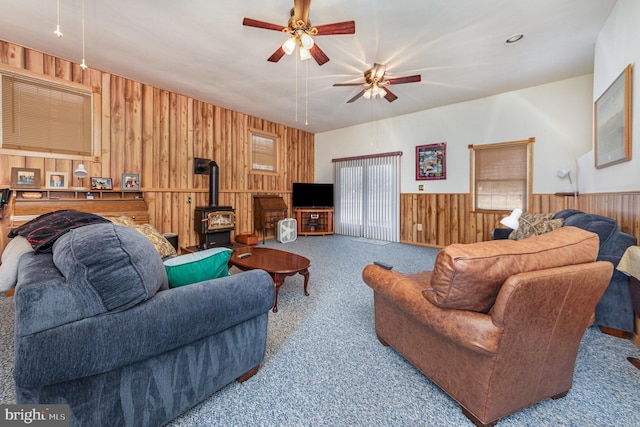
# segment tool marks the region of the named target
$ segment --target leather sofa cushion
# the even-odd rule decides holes
[[[599,240],[596,234],[574,227],[563,227],[545,234],[518,241],[508,240],[489,241],[470,244],[455,244],[448,246],[438,253],[429,287],[423,291],[423,296],[433,304],[443,308],[458,309],[487,313],[491,308],[504,281],[512,275],[519,273],[595,261],[598,254]]]

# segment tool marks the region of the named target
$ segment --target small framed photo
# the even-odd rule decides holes
[[[113,188],[112,183],[112,179],[111,178],[101,177],[91,177],[91,189],[94,190],[112,190]]]
[[[49,189],[68,189],[68,184],[67,173],[63,172],[59,172],[53,171],[55,172],[46,172],[46,182],[45,187]]]
[[[126,173],[128,174],[122,174],[122,190],[133,191],[140,191],[140,181],[139,174],[132,174]]]
[[[41,188],[41,173],[40,169],[30,168],[26,168],[12,167],[11,172],[11,187],[16,189],[23,188]]]
[[[437,180],[446,179],[446,142],[441,143],[416,146],[416,180]]]

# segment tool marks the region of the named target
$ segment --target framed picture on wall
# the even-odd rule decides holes
[[[67,173],[63,172],[57,172],[46,172],[46,183],[45,187],[49,189],[68,189],[68,184]]]
[[[631,160],[631,84],[632,66],[628,65],[625,69],[597,100],[594,105],[594,121],[595,125],[594,136],[595,168],[602,168],[626,161]]]
[[[111,190],[113,189],[112,184],[112,180],[111,178],[101,177],[91,177],[91,189],[94,190]]]
[[[133,191],[140,191],[140,181],[139,174],[133,174],[127,173],[122,175],[122,190]]]
[[[25,188],[41,188],[41,173],[40,169],[31,168],[11,167],[11,187],[16,189]]]
[[[416,149],[416,180],[439,180],[446,179],[446,142],[417,146]]]

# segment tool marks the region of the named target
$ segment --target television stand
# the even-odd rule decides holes
[[[297,235],[301,236],[316,235],[327,235],[334,234],[333,225],[333,208],[295,208],[294,211],[296,215],[297,225]]]

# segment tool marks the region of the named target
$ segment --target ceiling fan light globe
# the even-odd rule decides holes
[[[305,33],[303,33],[300,38],[301,44],[301,46],[309,50],[310,49],[314,46],[314,42],[313,38],[309,35]]]
[[[309,50],[301,46],[299,50],[300,50],[300,59],[303,61],[310,59],[312,57]]]
[[[284,42],[282,46],[283,51],[288,55],[291,55],[295,49],[296,45],[296,41],[295,38],[291,37]]]
[[[387,95],[387,91],[383,88],[379,88],[378,94],[381,98],[386,96]]]
[[[370,99],[372,94],[372,90],[370,89],[368,89],[364,92],[363,97],[366,99]]]

